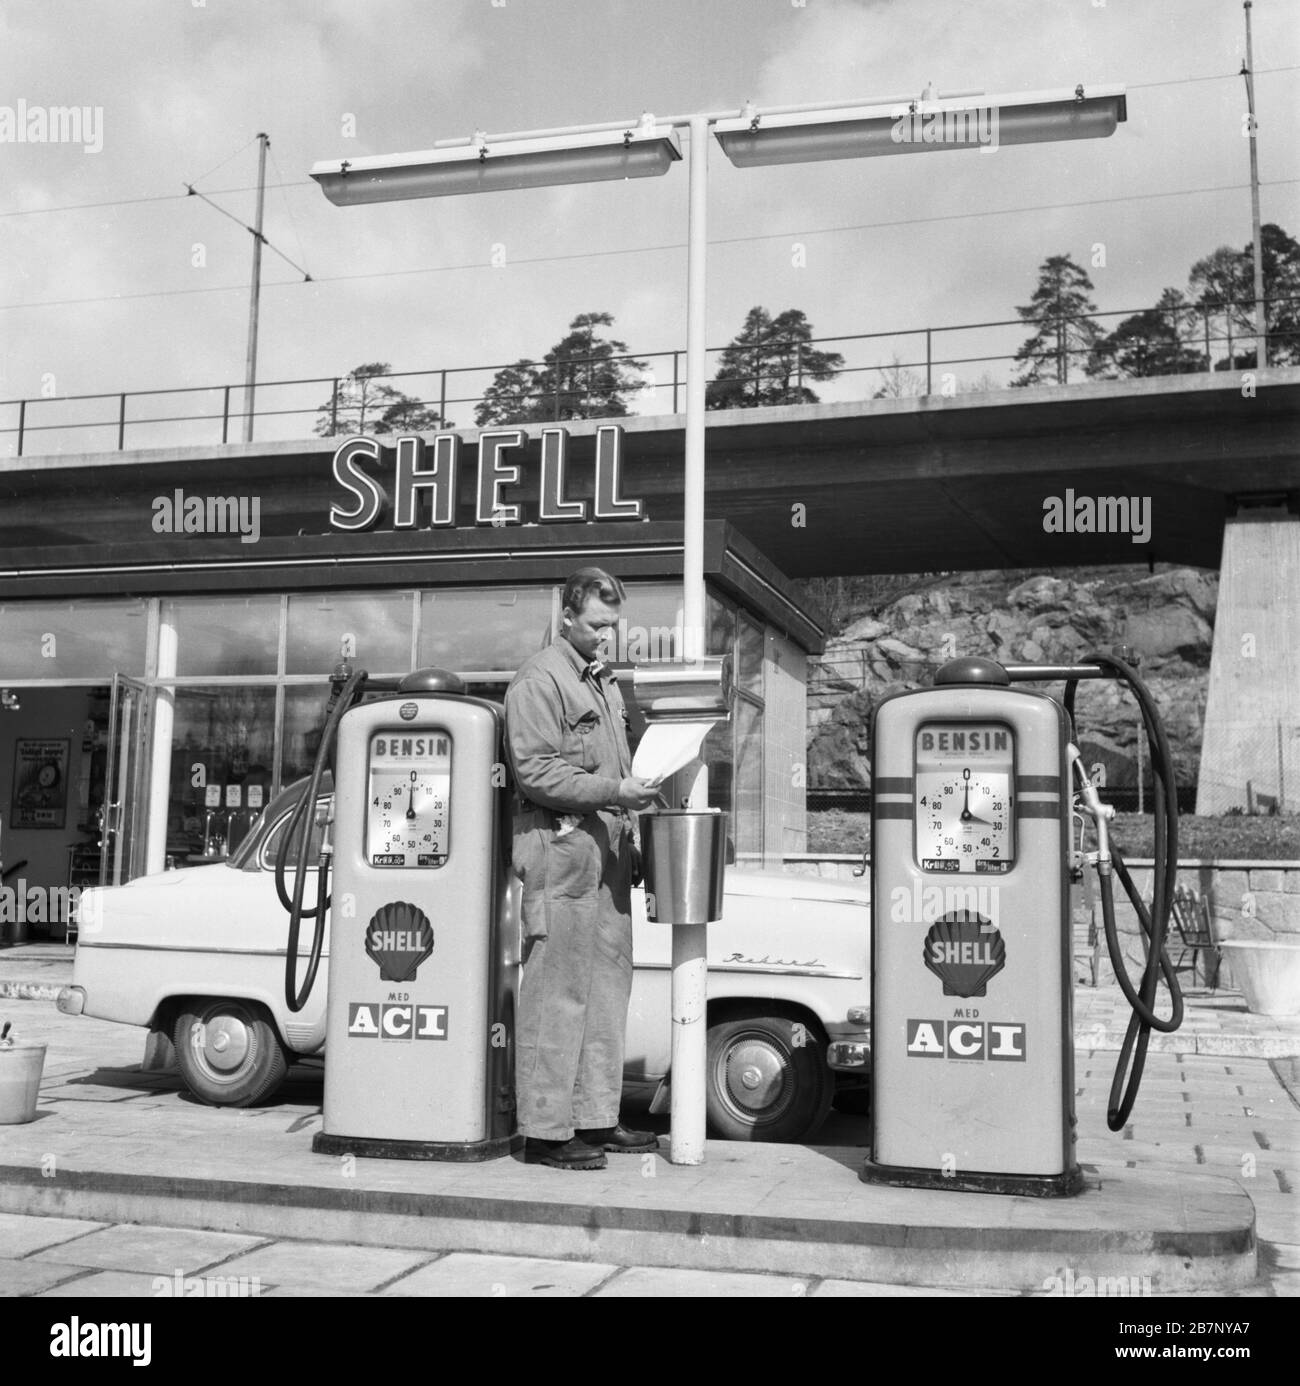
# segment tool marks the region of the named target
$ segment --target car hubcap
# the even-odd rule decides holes
[[[769,1042],[757,1037],[745,1037],[738,1041],[727,1054],[726,1071],[727,1090],[735,1107],[748,1116],[770,1117],[788,1101],[789,1075],[783,1054]]]
[[[250,1041],[247,1027],[239,1017],[228,1014],[220,1014],[205,1020],[204,1027],[203,1057],[208,1066],[217,1073],[226,1074],[238,1070],[246,1061],[250,1046]]]

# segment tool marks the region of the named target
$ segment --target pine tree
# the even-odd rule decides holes
[[[1014,360],[1027,366],[1025,372],[1011,383],[1016,386],[1034,385],[1051,378],[1057,384],[1068,384],[1071,357],[1081,362],[1089,358],[1102,334],[1094,320],[1086,315],[1096,311],[1091,295],[1093,286],[1086,272],[1067,255],[1052,256],[1040,266],[1038,285],[1029,304],[1015,309],[1023,321],[1037,324],[1037,331],[1017,350]]]
[[[613,325],[614,319],[610,313],[581,313],[570,322],[568,334],[546,354],[540,364],[524,358],[497,373],[474,414],[477,425],[554,421],[565,419],[623,417],[629,413],[629,397],[642,386],[647,363],[629,357],[625,342],[599,336],[596,329]]]
[[[1087,365],[1088,375],[1105,378],[1131,378],[1200,372],[1209,369],[1204,351],[1196,349],[1200,316],[1177,289],[1166,288],[1155,306],[1123,320],[1114,330],[1099,341]]]
[[[385,361],[360,364],[340,380],[335,397],[319,406],[314,430],[317,435],[325,437],[346,434],[384,435],[393,433],[430,431],[449,424],[441,420],[437,411],[430,409],[419,400],[389,385],[377,383],[391,372],[391,365]]]
[[[706,389],[706,406],[712,410],[776,405],[817,403],[819,396],[803,383],[807,380],[831,380],[844,363],[841,353],[816,350],[811,345],[813,330],[802,310],[790,309],[773,318],[764,307],[756,306],[749,311],[741,331],[722,352],[717,373]]]

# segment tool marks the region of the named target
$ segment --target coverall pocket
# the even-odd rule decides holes
[[[524,938],[545,938],[550,931],[545,890],[546,876],[546,852],[545,839],[549,836],[554,815],[537,811],[517,816],[512,839],[512,869],[522,882],[521,915]]]
[[[593,710],[585,710],[577,715],[567,715],[565,719],[566,732],[563,758],[573,764],[580,765],[585,771],[592,772],[597,769],[597,736],[600,723],[600,715]]]
[[[604,837],[603,827],[595,814],[587,816],[567,831],[558,828],[549,834],[545,843],[546,873],[545,893],[549,900],[593,898],[601,883],[602,849],[592,830]]]

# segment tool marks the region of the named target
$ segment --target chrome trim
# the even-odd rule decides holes
[[[222,948],[207,946],[194,946],[100,942],[90,942],[83,936],[79,943],[79,948],[86,949],[90,948],[129,951],[169,952],[193,954],[218,954],[232,956],[276,957],[284,958],[286,949]],[[328,956],[328,949],[322,949],[322,956]]]
[[[767,964],[715,964],[709,962],[707,966],[709,973],[767,974],[855,980],[866,980],[863,973],[829,969],[784,967]],[[647,963],[635,962],[634,969],[655,970],[671,970],[672,963]]]
[[[767,894],[759,892],[727,891],[727,900],[771,900],[795,902],[816,906],[837,905],[848,905],[869,911],[871,907],[871,901],[859,895],[846,897],[830,896],[806,896],[795,894]],[[848,859],[855,861],[859,859],[859,854],[853,854]]]

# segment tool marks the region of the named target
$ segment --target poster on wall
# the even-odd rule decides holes
[[[65,824],[67,801],[67,777],[70,748],[70,739],[18,739],[15,744],[12,810],[9,826],[15,830],[47,828],[62,829]]]

